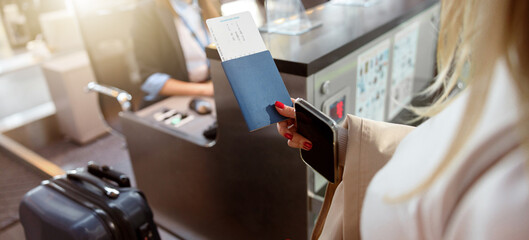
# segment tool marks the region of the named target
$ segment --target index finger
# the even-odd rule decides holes
[[[283,102],[276,101],[275,103],[275,107],[279,114],[286,117],[291,118],[295,118],[295,109],[292,107],[287,106],[282,103]],[[295,99],[291,98],[291,100],[294,104]]]

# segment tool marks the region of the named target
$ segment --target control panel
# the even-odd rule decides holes
[[[174,109],[163,108],[156,112],[152,115],[154,120],[158,122],[174,128],[178,128],[188,123],[194,119],[194,116],[190,115],[186,114],[188,113],[178,111]]]
[[[210,146],[214,145],[216,138],[217,123],[215,105],[213,99],[204,97],[199,99],[186,96],[173,96],[140,110],[135,113],[141,120],[153,127],[161,130],[165,132],[201,146]]]
[[[436,39],[437,37],[432,19],[437,19],[440,7],[436,6],[411,19],[330,65],[308,78],[314,87],[308,88],[307,99],[338,123],[342,123],[347,114],[353,114],[357,116],[379,121],[393,121],[396,117],[410,102],[413,96],[427,85],[433,79],[435,64]]]
[[[339,124],[342,123],[345,118],[347,113],[346,110],[348,106],[348,105],[347,101],[349,97],[348,94],[350,91],[349,86],[344,89],[336,93],[331,97],[324,102],[323,105],[322,111],[332,118],[335,122]]]

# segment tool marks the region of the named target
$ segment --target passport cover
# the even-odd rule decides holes
[[[273,59],[269,51],[264,51],[238,58],[232,59],[221,63],[243,115],[248,128],[250,132],[260,129],[274,123],[287,119],[277,113],[274,102],[279,101],[283,103],[287,106],[293,106],[290,97]]]

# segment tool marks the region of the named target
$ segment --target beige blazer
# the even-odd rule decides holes
[[[395,203],[387,201],[388,197],[401,195],[415,188],[435,170],[455,135],[469,95],[465,91],[445,110],[416,128],[374,121],[348,116],[345,125],[349,137],[341,182],[328,185],[324,203],[313,232],[312,239],[499,239],[529,239],[529,175],[526,167],[528,155],[519,145],[520,141],[515,127],[519,119],[517,94],[504,63],[500,62],[496,68],[490,94],[484,101],[485,109],[479,124],[458,157],[435,183],[426,190],[410,199]]]
[[[348,132],[348,141],[345,165],[343,169],[342,181],[334,184],[328,184],[323,205],[321,211],[314,228],[312,238],[317,240],[321,235],[321,239],[359,239],[360,235],[359,228],[360,214],[363,200],[368,184],[378,170],[390,159],[399,143],[413,128],[408,126],[379,122],[348,115],[344,126]],[[321,234],[325,225],[325,234]]]

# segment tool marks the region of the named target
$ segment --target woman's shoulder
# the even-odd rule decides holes
[[[407,231],[409,238],[423,234],[430,236],[442,236],[444,225],[447,220],[447,212],[452,211],[452,207],[457,207],[456,200],[460,195],[452,191],[458,189],[462,182],[454,180],[459,176],[468,176],[471,171],[480,171],[479,160],[472,153],[478,152],[482,149],[490,149],[494,146],[499,147],[499,152],[513,145],[498,146],[498,133],[510,126],[515,126],[519,120],[519,105],[517,101],[516,90],[503,62],[499,63],[495,72],[489,94],[481,103],[486,105],[479,121],[457,160],[435,182],[431,187],[408,201],[397,204],[390,204],[384,201],[384,197],[400,196],[416,188],[437,169],[458,130],[467,105],[470,100],[468,92],[464,91],[454,102],[434,118],[428,120],[405,137],[397,149],[391,160],[379,171],[370,184],[364,202],[365,206],[363,218],[369,215],[369,211],[382,213],[389,218],[400,221],[410,229],[422,229],[423,232]],[[467,180],[471,181],[478,178],[473,175]]]
[[[525,213],[529,212],[529,175],[527,162],[528,156],[522,147],[518,147],[499,159],[496,164],[489,169],[476,179],[473,185],[460,200],[447,224],[444,236],[447,239],[529,239],[529,215]]]

